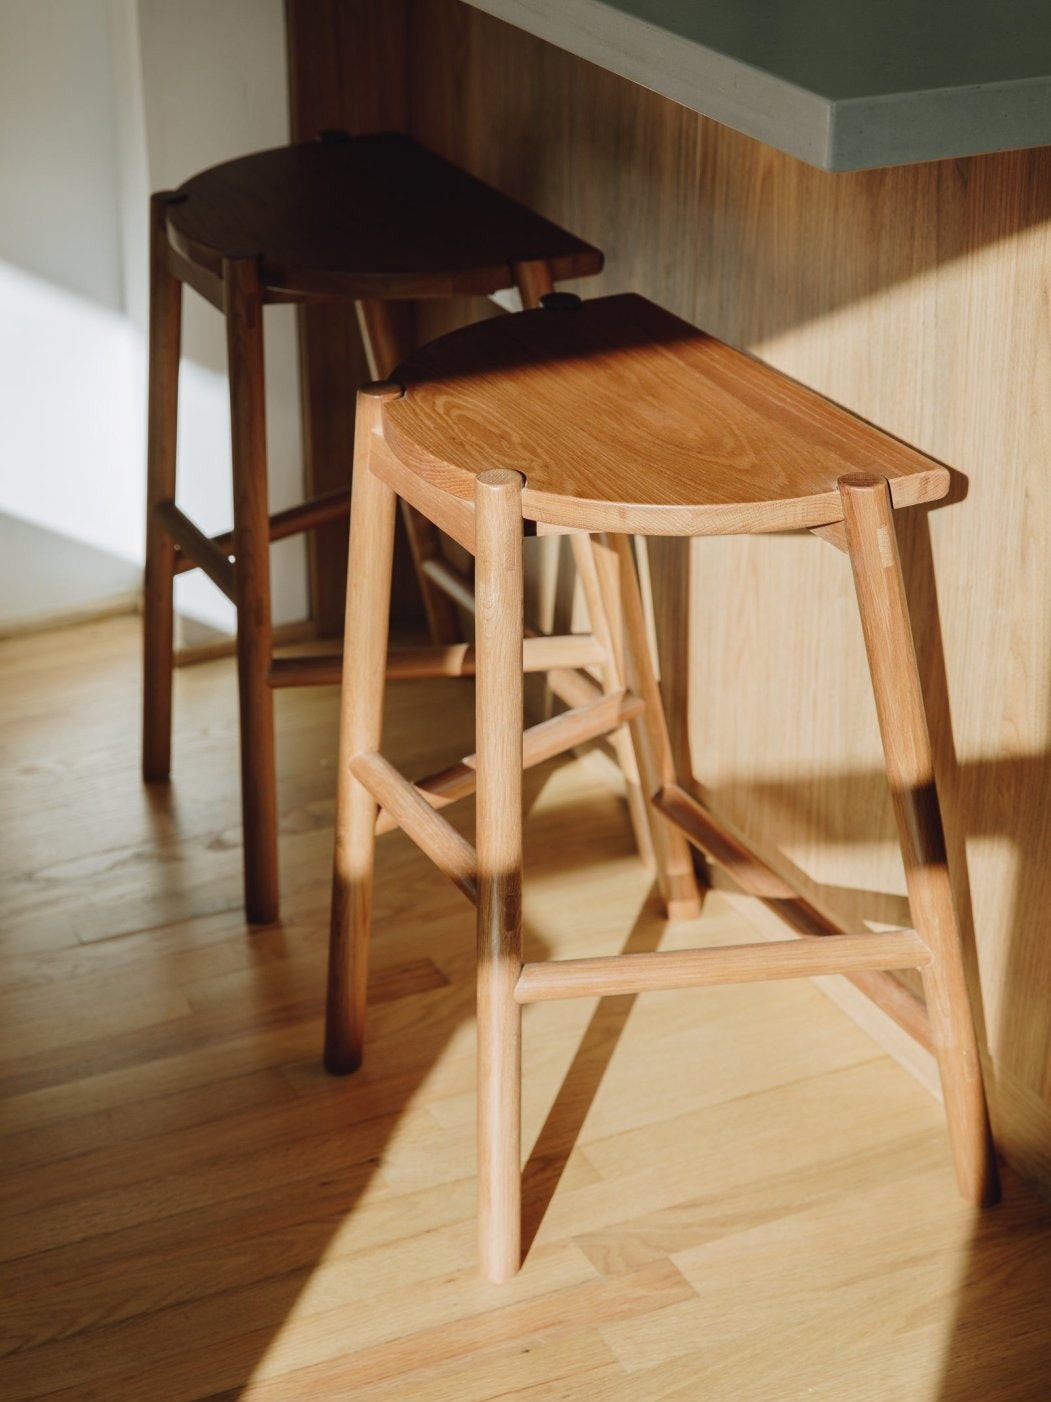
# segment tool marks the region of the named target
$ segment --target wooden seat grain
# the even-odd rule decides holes
[[[218,276],[224,257],[258,253],[263,287],[271,292],[359,299],[400,299],[488,293],[513,286],[512,265],[545,261],[554,280],[593,274],[602,268],[601,252],[398,132],[385,132],[351,137],[335,132],[327,139],[268,150],[225,162],[195,176],[180,187],[168,208],[168,233],[173,245],[185,258]]]
[[[527,479],[521,500],[526,518],[572,529],[687,535],[761,532],[819,526],[843,519],[838,479],[863,467],[889,479],[895,508],[940,499],[949,489],[949,470],[787,377],[691,326],[636,294],[565,303],[564,311],[537,310],[508,321],[484,322],[444,336],[412,354],[391,376],[406,392],[385,408],[385,435],[395,454],[436,487],[466,502],[473,502],[477,474],[506,467]]]

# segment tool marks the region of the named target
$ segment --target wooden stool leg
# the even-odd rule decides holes
[[[645,866],[652,871],[656,864],[647,798],[643,792],[630,729],[625,726],[612,733],[609,738],[623,776],[630,819],[639,855]],[[575,564],[584,594],[592,631],[605,648],[609,661],[603,669],[604,688],[608,691],[622,689],[625,684],[612,649],[612,639],[598,582],[591,545],[586,537],[572,534],[571,539]],[[512,270],[524,309],[539,308],[541,298],[555,289],[549,265],[544,259],[514,264]]]
[[[612,648],[616,663],[630,688],[645,701],[645,711],[631,726],[642,784],[648,798],[677,781],[658,683],[653,670],[644,613],[630,541],[625,535],[603,535],[593,538],[592,546],[606,615],[612,631]],[[653,809],[651,826],[660,888],[670,920],[689,920],[699,915],[700,898],[689,844],[678,828]]]
[[[432,641],[437,644],[451,644],[461,640],[461,630],[455,607],[451,599],[425,572],[426,561],[442,558],[440,532],[430,521],[407,502],[401,499],[400,507]],[[388,304],[379,299],[367,299],[356,303],[359,326],[371,374],[378,382],[391,373],[403,356]]]
[[[146,781],[166,781],[170,773],[173,651],[173,604],[174,542],[155,518],[155,508],[160,502],[175,500],[177,410],[181,322],[181,283],[168,269],[165,209],[171,195],[162,192],[151,199],[148,424],[147,463],[146,544],[144,588],[143,776]]]
[[[648,869],[655,869],[657,862],[651,827],[651,817],[647,798],[642,789],[637,758],[630,728],[622,727],[610,735],[609,739],[624,779],[626,796],[632,828],[640,858]],[[607,691],[623,688],[625,683],[611,647],[611,632],[605,617],[605,606],[598,585],[591,543],[585,536],[573,535],[571,539],[575,562],[584,593],[593,632],[606,649],[609,662],[603,670],[604,686]],[[556,289],[547,260],[534,260],[512,264],[512,271],[524,310],[540,307],[542,298]]]
[[[363,751],[377,751],[380,745],[386,669],[395,514],[395,493],[370,470],[369,459],[373,431],[378,427],[383,401],[401,394],[398,386],[377,383],[360,389],[357,397],[337,777],[336,828],[333,876],[324,1062],[327,1070],[337,1075],[352,1072],[361,1064],[366,1001],[377,803],[350,770],[350,760]]]
[[[511,270],[521,299],[523,309],[534,309],[539,307],[541,298],[555,289],[548,261],[544,260],[534,260],[512,264]]]
[[[522,477],[510,471],[491,471],[478,476],[476,490],[476,672],[478,904],[477,923],[479,1251],[483,1274],[496,1283],[518,1272],[521,1248],[520,1078],[521,1074],[521,1013],[513,993],[521,968],[523,673]]]
[[[958,924],[952,896],[933,761],[895,533],[889,486],[882,476],[856,475],[840,479],[845,525],[895,815],[897,820],[913,923],[934,958],[924,972],[924,983],[960,1192],[970,1201],[984,1205],[997,1199],[998,1183],[983,1087],[980,1060],[964,970]]]
[[[276,921],[279,905],[275,755],[273,697],[268,678],[272,649],[270,598],[262,301],[257,260],[253,256],[223,260],[223,277],[231,408],[234,518],[233,545],[236,571],[237,641],[239,691],[245,904],[247,919],[254,924]]]
[[[592,632],[606,652],[607,661],[602,669],[604,691],[609,692],[625,689],[626,683],[616,659],[612,632],[600,589],[592,544],[588,536],[575,534],[570,537],[576,568],[586,603]],[[640,858],[648,869],[654,870],[656,865],[648,799],[643,790],[633,741],[629,726],[622,726],[608,736],[623,776],[630,819]]]

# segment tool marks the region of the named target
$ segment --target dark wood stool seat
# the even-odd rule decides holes
[[[340,133],[231,160],[198,174],[179,187],[167,209],[168,236],[176,250],[200,268],[219,278],[223,258],[249,253],[259,254],[261,284],[271,301],[285,296],[350,299],[405,299],[488,294],[514,285],[514,264],[543,262],[555,281],[596,274],[603,264],[600,251],[397,132],[350,136]]]
[[[168,779],[171,755],[173,575],[199,567],[236,604],[246,913],[251,922],[275,921],[279,914],[273,687],[339,682],[339,657],[273,658],[268,544],[347,515],[350,493],[345,486],[272,515],[268,514],[263,335],[264,303],[338,301],[354,306],[372,376],[381,377],[405,354],[389,309],[391,300],[487,293],[517,286],[524,306],[535,306],[557,279],[594,274],[603,266],[601,252],[401,135],[326,133],[322,139],[234,159],[193,177],[177,190],[154,195],[151,208],[150,381],[145,594],[143,773],[148,782]],[[175,504],[175,460],[182,287],[185,282],[222,311],[226,321],[232,432],[234,529],[209,538]],[[396,676],[422,676],[470,670],[460,648],[456,604],[470,598],[470,588],[447,569],[438,530],[406,503],[402,514],[434,647],[391,668]],[[644,806],[636,791],[632,812],[644,843]]]
[[[949,488],[948,470],[821,397],[632,293],[583,301],[556,293],[548,310],[473,325],[440,338],[409,356],[394,373],[406,392],[384,410],[385,438],[397,455],[432,485],[463,503],[473,504],[477,474],[504,467],[524,475],[523,515],[543,526],[680,536],[774,531],[823,525],[842,519],[838,479],[861,464],[887,478],[896,508],[941,498]]]
[[[759,362],[723,345],[634,295],[584,303],[557,293],[536,309],[453,333],[415,352],[384,382],[359,392],[349,562],[325,1059],[331,1072],[352,1072],[362,1057],[372,872],[376,835],[400,826],[477,907],[479,1237],[482,1266],[491,1279],[506,1279],[519,1267],[521,1007],[537,1001],[836,973],[845,975],[937,1056],[958,1182],[966,1198],[982,1204],[996,1197],[997,1180],[925,711],[893,521],[893,510],[946,495],[949,470]],[[688,536],[810,528],[846,552],[852,570],[908,890],[912,927],[879,931],[839,928],[678,781],[651,652],[629,532]],[[725,947],[522,962],[522,769],[626,724],[634,737],[660,887],[671,919],[697,910],[697,887],[690,846],[726,868],[737,884],[785,918],[787,939]],[[398,495],[429,515],[476,556],[476,754],[412,783],[380,753],[393,525]],[[523,620],[522,536],[539,531],[569,532],[594,636],[557,640],[579,660],[597,647],[601,689],[566,712],[525,730],[522,673],[558,665],[547,640],[527,636]],[[478,796],[473,847],[439,810],[470,793]],[[921,971],[925,1004],[890,974],[905,967]]]

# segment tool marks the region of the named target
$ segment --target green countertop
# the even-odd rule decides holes
[[[765,0],[467,0],[471,4],[549,42],[822,169],[845,171],[1051,144],[1051,0]]]

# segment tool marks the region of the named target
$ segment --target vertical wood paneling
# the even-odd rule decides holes
[[[405,5],[399,0],[286,0],[290,84],[290,139],[309,141],[328,128],[358,133],[406,127]],[[308,491],[320,493],[348,483],[353,454],[355,390],[370,378],[353,305],[325,304],[298,308],[304,427],[304,452]],[[331,635],[341,631],[345,593],[347,528],[339,521],[310,534],[310,577],[313,615],[320,632]],[[418,617],[419,603],[411,568],[405,568],[407,546],[401,537],[392,609],[396,618]]]

